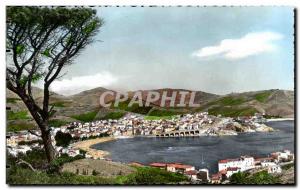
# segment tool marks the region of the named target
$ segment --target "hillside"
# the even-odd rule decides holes
[[[233,93],[222,96],[204,92],[197,91],[194,102],[200,104],[200,107],[195,108],[185,107],[180,107],[170,108],[168,102],[164,108],[160,107],[160,102],[161,98],[147,107],[140,107],[134,103],[132,107],[128,107],[129,101],[123,102],[116,107],[104,108],[99,105],[99,96],[108,90],[101,87],[85,91],[71,96],[65,96],[51,92],[50,105],[54,106],[55,113],[50,123],[53,126],[59,126],[68,122],[77,121],[91,121],[95,119],[107,119],[111,118],[116,119],[121,117],[130,112],[146,115],[152,117],[169,117],[173,115],[195,112],[207,111],[213,115],[220,115],[234,117],[252,115],[257,112],[264,113],[270,117],[294,117],[294,92],[283,90],[269,90],[238,93]],[[32,119],[25,106],[19,98],[13,93],[7,90],[7,107],[10,108],[7,112],[9,130],[17,130],[23,128],[34,128],[35,123]],[[43,90],[34,87],[33,92],[34,98],[41,104],[43,96]],[[183,89],[171,89],[154,89],[158,92],[167,91],[169,97],[175,91],[177,92]],[[146,95],[150,90],[142,90],[143,101],[146,102]],[[108,96],[104,101],[114,103],[114,99]],[[188,92],[187,98],[185,103],[187,104],[192,91],[184,90]],[[176,99],[175,104],[178,104],[180,100],[180,95]],[[130,92],[128,96],[133,96],[134,92]]]

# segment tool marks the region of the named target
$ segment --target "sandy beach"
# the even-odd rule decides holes
[[[94,139],[82,141],[74,143],[72,146],[76,148],[81,149],[87,152],[87,154],[91,155],[94,159],[98,159],[99,158],[101,159],[110,154],[108,153],[110,152],[99,150],[97,150],[89,147],[93,146],[92,145],[109,141],[115,140],[115,138],[111,137],[103,137],[95,139]]]

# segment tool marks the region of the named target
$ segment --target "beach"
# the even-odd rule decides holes
[[[98,158],[102,159],[106,156],[109,155],[109,152],[95,149],[91,148],[92,145],[96,144],[111,141],[116,139],[112,137],[102,137],[100,138],[93,139],[77,142],[72,145],[75,149],[76,148],[86,151],[88,155],[92,156],[94,159],[98,159]]]

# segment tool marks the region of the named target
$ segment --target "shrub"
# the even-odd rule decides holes
[[[67,147],[70,143],[72,141],[72,137],[70,133],[64,133],[60,131],[58,131],[55,136],[56,144],[56,146],[60,146]]]
[[[57,101],[59,102],[54,102],[50,104],[51,106],[60,107],[65,107],[65,102],[61,101]]]
[[[152,109],[148,114],[148,116],[160,116],[158,117],[165,116],[171,116],[183,114],[185,112],[180,111],[165,109]]]
[[[163,170],[157,168],[147,167],[137,167],[137,171],[134,173],[130,174],[126,176],[122,176],[117,178],[117,183],[124,184],[172,184],[176,184],[180,182],[188,181],[187,177],[181,174],[177,173],[173,173]]]
[[[90,111],[92,112],[88,112],[84,114],[75,115],[71,116],[73,118],[83,122],[90,122],[94,120],[98,112],[96,111]]]
[[[25,120],[30,118],[27,113],[27,111],[18,111],[20,112],[7,111],[7,119],[10,120]]]
[[[15,102],[22,100],[18,98],[6,98],[6,102],[9,103],[17,103]]]
[[[56,127],[54,128],[60,127],[69,123],[71,122],[69,122],[61,120],[55,119],[53,120],[49,120],[48,124],[52,127]]]
[[[16,123],[8,123],[7,126],[7,130],[13,132],[15,132],[25,130],[30,130],[37,129],[35,125],[28,123],[24,121]]]
[[[111,178],[105,178],[97,176],[86,176],[78,175],[66,172],[60,173],[50,174],[45,172],[39,171],[33,172],[32,170],[14,167],[8,170],[7,179],[7,183],[10,184],[20,185],[41,184],[61,184],[65,185],[72,184],[79,184],[94,185],[92,184],[98,185],[113,184],[115,179]]]
[[[263,184],[275,184],[280,182],[278,177],[275,177],[270,174],[266,171],[265,170],[253,174],[249,174],[240,172],[233,174],[230,178],[230,182],[234,184],[258,184],[256,185]]]

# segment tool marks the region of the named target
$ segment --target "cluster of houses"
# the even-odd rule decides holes
[[[160,136],[164,134],[172,136],[186,136],[185,134],[194,136],[209,135],[235,135],[239,132],[253,132],[262,130],[264,124],[261,124],[263,117],[258,115],[252,117],[230,118],[218,117],[210,115],[206,112],[199,113],[179,115],[167,120],[166,119],[150,120],[144,119],[144,116],[129,114],[122,118],[117,120],[109,119],[83,123],[79,122],[74,122],[61,126],[57,128],[51,127],[52,143],[58,153],[66,153],[71,156],[75,156],[79,154],[79,150],[75,150],[72,146],[64,148],[55,146],[55,136],[58,131],[71,134],[74,140],[82,140],[93,137],[98,137],[105,134],[106,135],[116,137],[147,136]],[[7,133],[7,143],[8,151],[15,156],[18,152],[23,153],[36,147],[42,147],[42,144],[38,142],[40,137],[33,134],[41,135],[37,129],[33,131],[29,131],[11,132]],[[243,127],[238,123],[243,123]],[[20,142],[30,142],[21,144]],[[193,131],[190,133],[186,131]]]
[[[270,173],[281,173],[282,171],[281,166],[285,164],[294,162],[294,154],[289,150],[285,150],[282,152],[278,152],[270,153],[272,154],[268,157],[259,158],[255,158],[251,156],[241,156],[240,158],[232,159],[219,160],[218,165],[218,173],[212,175],[211,179],[211,183],[222,183],[220,182],[225,181],[228,179],[235,173],[248,171],[267,170],[269,174]]]
[[[149,164],[149,166],[157,168],[164,169],[167,171],[175,173],[180,173],[186,175],[190,180],[195,181],[200,181],[206,183],[210,181],[209,174],[209,170],[207,169],[202,169],[196,170],[194,166],[184,164],[180,163],[153,163]]]
[[[285,150],[282,152],[277,152],[271,153],[270,157],[259,158],[255,158],[251,156],[241,156],[240,158],[232,159],[218,160],[218,173],[210,175],[208,169],[204,168],[198,170],[193,166],[180,163],[162,163],[160,162],[150,163],[149,166],[165,170],[171,172],[176,173],[180,173],[188,177],[192,181],[196,183],[207,183],[218,184],[224,182],[230,178],[234,174],[238,172],[251,172],[265,170],[269,173],[281,173],[282,171],[281,166],[290,163],[294,163],[294,155],[290,150]],[[132,163],[129,165],[140,166],[144,166],[139,163]]]

